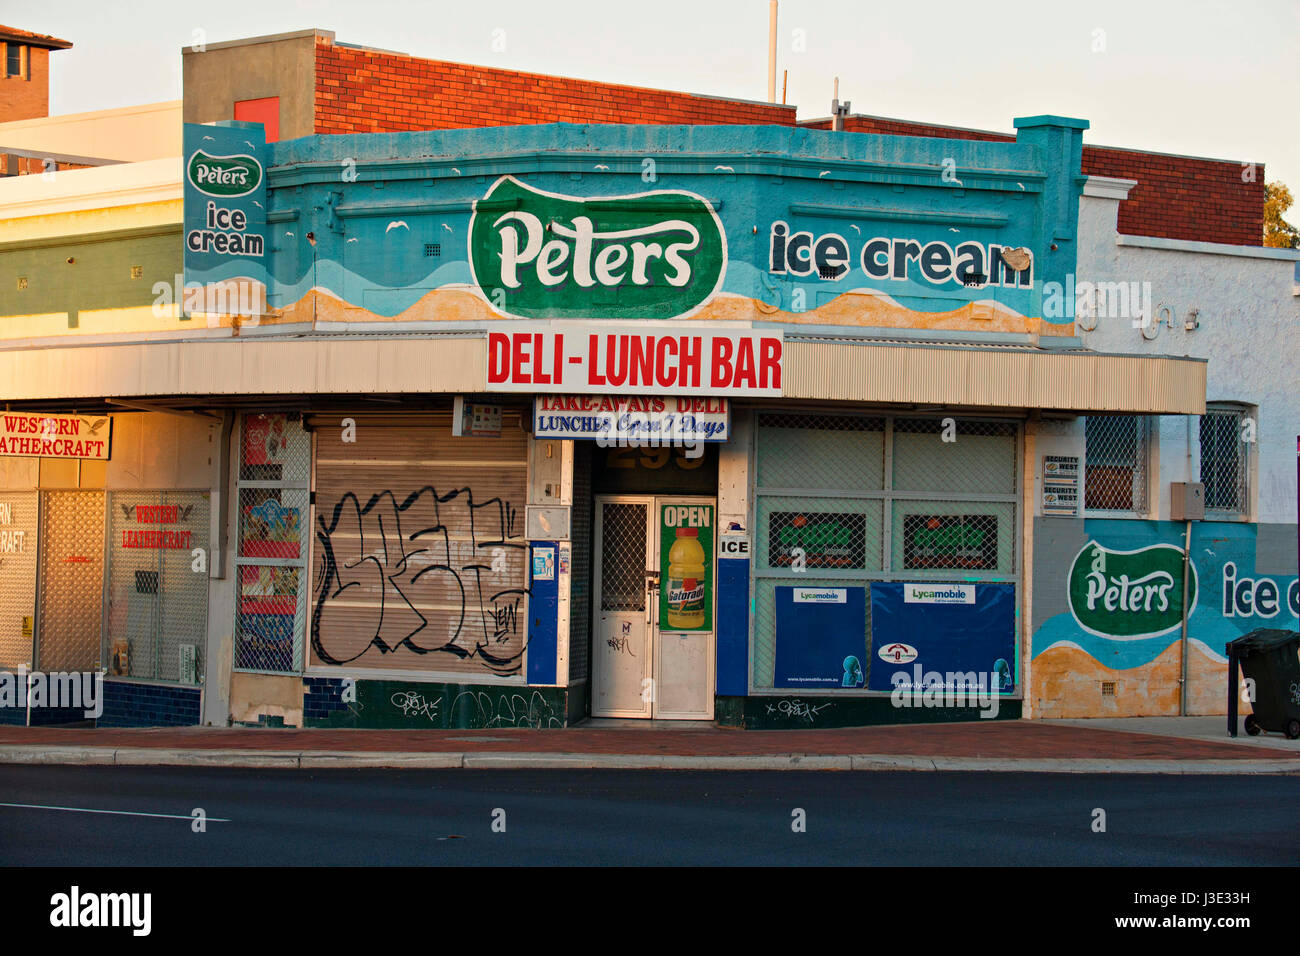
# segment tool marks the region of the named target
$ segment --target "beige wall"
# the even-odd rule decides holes
[[[103,488],[109,490],[156,489],[211,489],[213,472],[211,464],[220,435],[220,424],[196,417],[190,419],[168,414],[131,412],[113,415],[111,458],[108,462],[67,460],[47,458],[0,458],[0,490],[16,490],[37,488]]]
[[[284,140],[314,134],[315,30],[297,33],[208,45],[201,53],[185,46],[183,54],[184,123],[207,123],[233,119],[235,101],[276,96],[280,98],[280,139]]]
[[[0,146],[48,153],[134,162],[175,157],[182,155],[182,100],[0,123]]]
[[[106,487],[110,490],[141,489],[208,489],[212,479],[211,461],[220,438],[220,423],[196,417],[184,418],[173,414],[140,413],[113,414],[112,453],[107,466]]]

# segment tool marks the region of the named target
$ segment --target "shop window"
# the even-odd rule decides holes
[[[1086,424],[1085,505],[1088,511],[1144,515],[1148,513],[1148,474],[1151,418],[1138,416],[1087,416]]]
[[[38,522],[39,500],[37,491],[0,491],[0,670],[14,672],[20,667],[30,667],[33,661],[38,555]]]
[[[1206,414],[1200,418],[1200,480],[1204,484],[1206,513],[1220,518],[1244,519],[1249,513],[1249,442],[1256,424],[1247,409],[1240,405],[1207,406]]]
[[[293,673],[301,671],[306,620],[306,566],[311,438],[302,428],[300,417],[283,414],[245,414],[242,419],[238,497],[239,538],[235,562],[237,569],[236,643],[234,665],[237,670],[271,673]]]
[[[1018,584],[1019,424],[1012,422],[936,417],[920,418],[763,412],[756,415],[754,541],[753,687],[758,690],[791,685],[777,683],[778,642],[787,654],[798,649],[778,636],[779,620],[790,621],[788,602],[823,599],[852,619],[862,614],[861,643],[846,650],[844,688],[864,688],[872,660],[873,595],[878,588],[908,582]]]
[[[207,571],[210,495],[203,491],[126,491],[109,493],[109,540],[107,578],[107,611],[102,660],[109,676],[195,685],[203,682],[208,604],[208,576]]]

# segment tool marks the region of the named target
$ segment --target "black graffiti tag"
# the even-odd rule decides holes
[[[527,546],[516,527],[517,510],[499,496],[477,503],[470,488],[459,488],[441,495],[427,485],[399,500],[390,489],[371,495],[363,506],[355,492],[345,492],[332,508],[318,512],[316,533],[322,557],[316,577],[311,641],[316,657],[324,664],[343,665],[374,651],[383,656],[403,648],[416,654],[445,653],[460,659],[474,659],[496,674],[518,673],[525,643],[519,632],[519,606],[528,588],[501,588],[494,584],[505,572],[503,554],[522,552]],[[447,629],[444,633],[430,618],[430,608]],[[403,527],[424,524],[431,509],[434,519],[428,526]]]

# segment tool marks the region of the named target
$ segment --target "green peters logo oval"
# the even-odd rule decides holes
[[[1075,558],[1069,574],[1068,598],[1071,611],[1079,626],[1096,635],[1120,639],[1156,636],[1180,628],[1182,619],[1183,551],[1173,545],[1159,544],[1133,551],[1119,551],[1106,548],[1095,541],[1089,541]],[[1193,561],[1189,568],[1188,616],[1196,609],[1197,575]]]
[[[586,199],[540,191],[506,175],[497,180],[482,199],[476,200],[470,224],[469,253],[473,280],[496,310],[515,317],[667,319],[691,314],[721,288],[727,259],[725,232],[710,202],[692,192],[667,190],[628,195]]]
[[[190,183],[201,192],[216,197],[231,198],[246,195],[257,189],[262,180],[262,168],[256,159],[249,155],[213,156],[199,149],[191,157],[187,167],[187,173]]]

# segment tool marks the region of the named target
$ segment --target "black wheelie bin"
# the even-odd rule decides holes
[[[1244,676],[1254,684],[1253,712],[1245,717],[1244,724],[1247,735],[1256,736],[1262,731],[1282,732],[1290,739],[1300,738],[1300,632],[1264,628],[1255,630],[1229,643],[1228,650],[1240,663]]]

